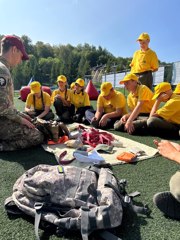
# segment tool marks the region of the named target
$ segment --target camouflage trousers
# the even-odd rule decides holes
[[[0,151],[13,151],[18,149],[22,149],[32,147],[40,144],[43,143],[44,139],[44,135],[37,129],[31,129],[26,126],[5,118],[0,118]]]

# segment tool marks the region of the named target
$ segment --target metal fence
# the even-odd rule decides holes
[[[119,81],[123,79],[125,75],[129,73],[130,70],[129,69],[125,71],[121,72],[115,72],[107,73],[101,69],[97,69],[94,75],[86,75],[85,78],[87,84],[90,79],[91,79],[95,85],[99,86],[102,82],[111,82],[114,88],[123,88],[123,85],[121,85],[120,86]],[[159,71],[154,72],[153,75],[153,85],[155,86],[164,81],[166,81],[165,78],[165,70],[166,70],[168,69],[166,68],[171,66],[172,68],[172,72],[169,80],[169,76],[168,79],[172,86],[178,85],[176,84],[180,83],[180,61],[177,62],[174,62],[172,65],[160,66],[158,70]],[[167,75],[167,70],[166,72]]]
[[[102,75],[102,82],[111,82],[114,88],[120,87],[118,88],[123,88],[124,86],[119,84],[119,81],[123,79],[125,75],[129,73],[129,71],[125,72],[114,73],[106,74]],[[153,85],[156,85],[164,81],[164,73],[165,69],[163,65],[162,67],[159,67],[158,71],[154,72],[153,75]]]
[[[174,62],[173,64],[172,75],[172,79],[171,84],[174,85],[178,85],[176,84],[180,83],[180,61],[178,62]]]

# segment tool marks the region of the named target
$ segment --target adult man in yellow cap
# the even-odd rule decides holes
[[[57,121],[61,121],[67,123],[68,123],[72,122],[72,118],[73,112],[72,114],[71,107],[70,96],[71,90],[69,89],[67,89],[67,80],[66,76],[62,75],[59,75],[57,78],[58,89],[55,89],[53,92],[51,96],[51,101],[55,108],[57,116]]]
[[[50,95],[42,90],[41,88],[41,84],[37,81],[33,81],[30,85],[31,93],[28,94],[27,99],[25,105],[25,112],[32,118],[38,117],[39,119],[48,120],[52,120],[54,119],[54,115],[51,109],[50,110],[51,102]]]
[[[43,134],[38,130],[35,127],[31,122],[31,118],[28,115],[21,113],[15,108],[13,99],[14,97],[13,81],[10,73],[10,69],[21,63],[22,60],[28,60],[29,58],[25,50],[24,44],[20,38],[16,36],[12,35],[4,36],[1,42],[0,67],[0,151],[11,151],[15,150],[34,146],[42,143],[44,139]]]
[[[128,112],[128,113],[124,115],[121,119],[114,124],[114,129],[118,131],[126,131],[130,134],[140,133],[140,131],[145,133],[144,128],[147,128],[146,121],[149,115],[151,110],[154,103],[154,101],[152,101],[153,93],[147,86],[139,84],[138,79],[138,77],[134,74],[130,73],[125,76],[123,80],[120,81],[120,84],[124,84],[125,87],[129,93],[127,98]],[[140,118],[145,118],[141,121]]]
[[[153,99],[155,99],[155,102],[151,111],[149,119],[147,121],[148,128],[150,128],[152,132],[156,135],[160,135],[170,137],[175,137],[179,136],[180,124],[180,96],[176,94],[173,93],[170,83],[166,82],[162,82],[156,86],[154,90],[155,90],[154,94]],[[159,108],[160,104],[164,102],[165,104],[161,107]]]
[[[126,101],[125,97],[122,93],[115,90],[110,82],[105,82],[101,84],[101,92],[99,96],[98,97],[97,104],[97,108],[96,112],[94,111],[88,110],[92,112],[91,116],[87,110],[86,112],[86,116],[94,127],[104,129],[113,128],[114,123],[123,115],[126,113]]]
[[[143,84],[152,89],[153,81],[153,77],[152,72],[157,71],[159,66],[158,60],[157,56],[155,52],[149,48],[150,37],[148,33],[142,32],[144,33],[141,33],[137,40],[139,42],[140,46],[140,50],[138,50],[134,53],[133,58],[130,64],[131,68],[131,72],[136,74],[139,78],[139,81]]]

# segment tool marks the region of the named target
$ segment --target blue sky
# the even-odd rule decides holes
[[[180,7],[179,0],[89,0],[8,0],[0,0],[0,34],[15,34],[20,36],[27,35],[31,40],[34,45],[38,40],[52,45],[69,44],[76,46],[79,44],[89,43],[91,45],[104,47],[116,57],[132,57],[135,50],[140,49],[136,40],[140,33],[144,32],[148,32],[151,38],[150,47],[157,53],[158,57],[161,61],[170,62],[180,61]]]

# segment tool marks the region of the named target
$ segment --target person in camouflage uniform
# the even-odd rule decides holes
[[[14,92],[13,81],[10,73],[10,69],[21,63],[22,60],[28,60],[29,58],[25,50],[22,40],[16,36],[9,36],[11,35],[3,37],[1,41],[0,67],[0,151],[11,151],[31,147],[43,143],[44,139],[43,135],[31,122],[30,117],[25,114],[20,112],[15,108],[14,103]]]

